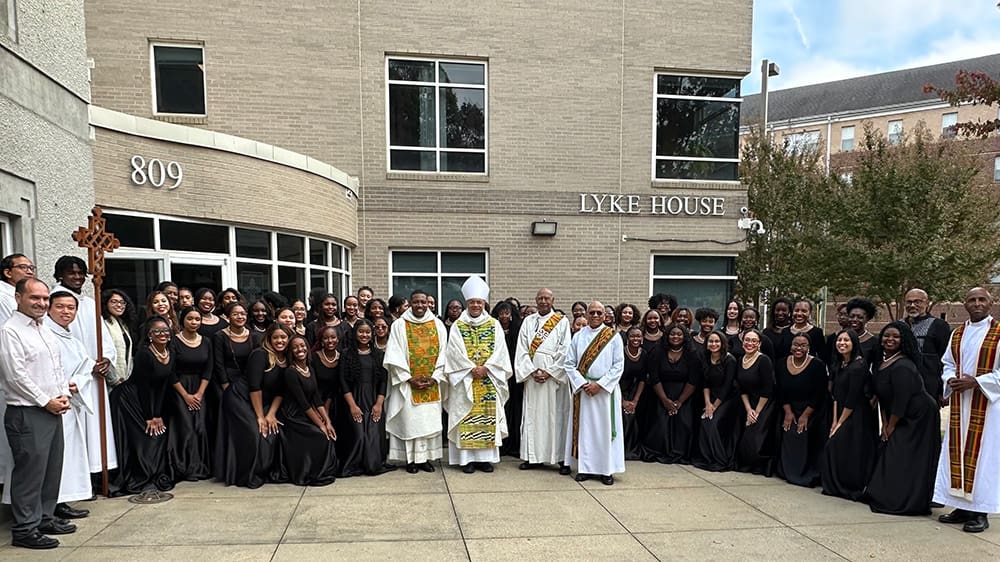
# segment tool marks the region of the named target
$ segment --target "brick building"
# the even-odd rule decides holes
[[[746,236],[736,225],[747,197],[738,175],[739,84],[750,68],[751,1],[680,0],[585,4],[557,0],[477,5],[421,0],[404,4],[384,0],[280,3],[130,2],[86,2],[88,56],[92,59],[95,190],[124,246],[112,259],[111,280],[139,279],[133,294],[166,277],[187,285],[236,286],[251,294],[268,288],[297,296],[322,285],[342,295],[363,284],[384,295],[425,288],[443,305],[469,274],[482,274],[492,284],[494,300],[508,296],[530,299],[539,286],[551,286],[564,307],[577,298],[643,303],[652,291],[673,291],[687,306],[723,306],[735,280],[733,261]]]

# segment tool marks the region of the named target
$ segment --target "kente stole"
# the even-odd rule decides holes
[[[616,331],[609,327],[605,326],[592,340],[584,351],[579,361],[577,369],[587,381],[599,381],[601,377],[593,377],[588,375],[590,368],[606,346],[616,335]],[[574,393],[573,412],[572,456],[579,459],[579,436],[581,401],[581,392]],[[612,441],[617,437],[615,422],[615,409],[614,400],[611,400]]]
[[[529,346],[528,353],[530,358],[533,358],[538,348],[548,337],[558,324],[564,317],[563,313],[556,312],[539,328]]]
[[[951,401],[949,435],[950,485],[952,495],[971,496],[975,479],[977,464],[980,453],[987,409],[990,403],[978,386],[970,390],[972,394],[969,421],[964,450],[962,444],[961,424],[963,415],[961,398]],[[994,371],[998,344],[1000,340],[1000,323],[993,319],[980,348],[975,377]],[[963,323],[952,335],[951,351],[959,374],[962,374],[961,341],[966,327]]]
[[[440,351],[440,344],[435,321],[420,323],[405,321],[408,348],[409,364],[411,377],[432,377]],[[414,405],[440,402],[440,393],[438,381],[434,381],[431,387],[420,390],[411,387],[411,400]]]
[[[490,377],[486,376],[478,380],[472,379],[473,402],[471,410],[459,423],[459,449],[490,449],[496,447],[497,403],[497,393]],[[483,366],[494,352],[496,335],[493,320],[475,327],[457,320],[457,325],[465,346],[468,358],[477,366]]]

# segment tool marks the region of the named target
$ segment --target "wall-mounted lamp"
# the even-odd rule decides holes
[[[535,236],[556,236],[558,222],[549,222],[543,219],[543,221],[531,223],[531,233]]]

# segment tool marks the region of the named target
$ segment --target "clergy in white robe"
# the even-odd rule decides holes
[[[943,395],[950,400],[951,419],[945,432],[937,472],[934,501],[955,508],[955,512],[939,517],[944,523],[965,523],[964,531],[979,532],[988,527],[986,514],[1000,512],[1000,352],[1000,323],[988,315],[992,301],[986,289],[976,288],[967,293],[965,306],[971,319],[954,331],[943,359]]]
[[[406,461],[408,473],[416,473],[418,469],[433,473],[434,468],[430,461],[440,459],[442,455],[442,403],[446,396],[447,380],[444,374],[445,363],[443,349],[448,336],[445,326],[429,309],[426,292],[414,291],[410,297],[410,308],[392,324],[385,352],[384,365],[388,372],[390,389],[386,401],[386,430],[389,435],[389,461]]]
[[[78,289],[71,288],[76,285],[62,278],[59,283],[55,284],[51,291],[67,291],[72,293],[79,299],[79,306],[76,318],[69,329],[75,338],[82,342],[90,358],[96,361],[99,359],[97,353],[96,304],[93,298],[84,294]],[[98,408],[99,398],[99,384],[90,384],[85,398],[89,404],[93,404],[92,411],[85,414],[84,420],[88,451],[90,471],[95,474],[102,471],[101,460],[100,427]],[[111,421],[110,402],[106,397],[109,390],[105,384],[105,428],[108,470],[118,467],[114,435]],[[103,357],[108,359],[112,365],[116,360],[116,349],[113,341],[106,330],[102,330],[102,347]]]
[[[580,329],[573,337],[566,355],[565,364],[573,402],[568,409],[568,427],[565,449],[566,464],[577,470],[577,482],[597,475],[605,485],[613,484],[613,474],[625,472],[624,445],[624,434],[621,417],[621,396],[618,385],[624,369],[624,349],[622,340],[612,328],[603,325],[604,306],[595,300],[587,307],[588,326]]]
[[[499,322],[484,312],[489,288],[479,276],[468,278],[462,289],[468,306],[452,326],[445,350],[445,373],[449,382],[448,418],[449,464],[462,466],[465,473],[472,473],[477,468],[485,472],[493,472],[492,464],[500,460],[499,448],[508,433],[503,407],[509,396],[507,380],[513,373],[502,327]]]
[[[552,291],[543,287],[536,295],[537,312],[524,319],[519,332],[515,357],[515,374],[517,382],[524,383],[523,409],[520,430],[520,455],[522,460],[521,469],[528,469],[540,463],[551,464],[562,463],[565,456],[567,413],[569,397],[565,367],[565,358],[571,339],[569,320],[561,313],[553,310],[554,301]]]

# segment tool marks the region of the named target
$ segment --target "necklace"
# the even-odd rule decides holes
[[[203,321],[206,319],[211,320],[215,318],[215,316],[213,312],[208,312],[203,314]],[[211,324],[214,322],[208,322]]]
[[[746,354],[742,359],[742,364],[744,368],[748,368],[753,365],[759,355],[759,351],[757,351],[752,354]],[[749,362],[748,360],[749,357]]]
[[[641,348],[637,348],[635,353],[633,354],[627,346],[626,349],[626,354],[629,359],[633,361],[637,361],[641,355]]]
[[[339,350],[335,350],[334,355],[332,359],[328,356],[325,349],[321,349],[321,354],[326,363],[336,363],[339,359]]]
[[[309,371],[308,367],[300,367],[297,363],[293,363],[293,367],[301,374],[306,377],[310,376],[309,375]]]
[[[364,355],[370,354],[371,352],[371,348],[369,345],[369,347],[363,350],[359,348],[358,350],[357,350],[359,354]]]
[[[232,337],[238,337],[236,338],[242,337],[247,334],[247,330],[245,326],[241,328],[240,332],[235,332],[231,324],[227,329]]]
[[[185,332],[182,332],[177,335],[181,340],[190,346],[197,346],[199,342],[198,339],[198,333],[194,339],[195,340],[190,340],[184,336]]]
[[[801,371],[809,361],[809,357],[807,355],[806,357],[801,364],[797,364],[795,359],[794,356],[790,357],[793,368],[797,370]]]
[[[158,359],[163,360],[167,360],[169,356],[169,352],[165,346],[163,352],[159,352],[155,344],[150,344],[150,348],[153,353]]]
[[[883,355],[883,363],[887,363],[893,360],[898,357],[901,353],[901,351],[897,351],[897,352],[889,356],[885,356],[884,352]]]
[[[865,329],[859,337],[860,342],[861,341],[866,341],[872,337],[874,336],[866,329]]]

